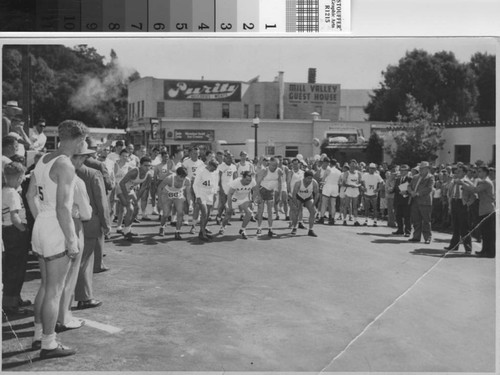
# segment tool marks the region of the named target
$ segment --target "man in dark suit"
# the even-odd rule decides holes
[[[434,185],[434,177],[430,172],[430,164],[426,161],[421,161],[419,168],[419,174],[412,179],[408,189],[411,199],[411,220],[414,227],[413,237],[408,240],[411,242],[420,242],[422,234],[426,244],[430,244],[432,236],[431,229],[432,194],[432,192]]]
[[[410,196],[406,187],[410,184],[412,178],[409,174],[409,166],[405,164],[400,167],[400,174],[395,178],[394,195],[394,204],[396,215],[397,231],[393,232],[394,235],[404,235],[405,237],[409,237],[411,233],[410,207],[409,202]],[[403,188],[400,189],[401,184]]]
[[[453,234],[449,246],[444,248],[446,250],[458,250],[461,240],[463,242],[466,254],[471,254],[472,247],[471,240],[471,236],[469,235],[470,227],[470,223],[469,208],[476,199],[474,194],[468,190],[461,188],[465,178],[468,180],[466,176],[468,169],[465,165],[459,165],[456,170],[455,178],[452,183],[451,188],[451,196],[450,213],[452,220],[452,224]]]
[[[84,246],[80,268],[75,293],[75,300],[78,301],[77,308],[81,309],[100,306],[103,302],[93,299],[92,281],[94,270],[94,254],[102,254],[105,234],[109,233],[111,226],[109,212],[109,207],[102,175],[99,171],[83,165],[75,172],[84,181],[86,186],[92,208],[92,218],[88,221],[84,223]]]
[[[105,187],[105,191],[108,192],[112,190],[114,184],[111,177],[107,167],[105,163],[98,160],[94,154],[85,161],[86,166],[96,170],[100,171],[103,177]],[[97,144],[95,140],[89,137],[86,140],[89,149],[96,151],[97,149]]]

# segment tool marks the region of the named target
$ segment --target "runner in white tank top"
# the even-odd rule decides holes
[[[32,347],[41,347],[40,359],[56,358],[75,354],[76,350],[65,347],[56,341],[55,328],[58,316],[62,293],[70,266],[80,250],[71,211],[74,199],[75,179],[75,169],[69,158],[87,146],[85,140],[88,130],[83,123],[72,120],[67,120],[58,125],[58,134],[60,141],[58,150],[41,158],[38,163],[31,179],[27,194],[28,203],[35,218],[35,223],[32,240],[34,250],[40,255],[39,262],[42,280],[39,291],[35,300],[35,316],[34,335]],[[40,209],[37,205],[36,199],[40,199]],[[51,275],[50,281],[46,275]]]
[[[136,234],[131,232],[131,226],[139,211],[139,205],[140,199],[144,193],[148,190],[153,177],[151,158],[147,156],[140,158],[140,167],[131,169],[123,178],[117,188],[117,195],[126,210],[125,214],[123,234],[126,239],[131,240]],[[133,186],[141,185],[138,193],[137,194],[132,190]]]
[[[274,158],[270,158],[268,167],[258,172],[256,180],[257,186],[259,193],[257,197],[258,206],[257,217],[258,226],[257,230],[257,234],[260,235],[262,231],[261,227],[263,219],[264,205],[267,205],[268,226],[269,224],[268,232],[268,236],[271,237],[275,235],[273,231],[273,206],[274,200],[279,201],[281,190],[281,183],[283,176],[283,171],[278,166],[278,161]],[[278,192],[277,196],[275,198],[275,192]]]
[[[186,168],[181,166],[176,171],[176,175],[170,175],[163,180],[158,187],[158,192],[162,206],[163,214],[161,218],[161,224],[159,234],[164,236],[166,223],[172,211],[172,206],[174,206],[177,217],[176,224],[175,239],[178,240],[182,239],[180,236],[180,231],[183,219],[184,205],[186,198],[190,198],[191,192],[191,184],[187,176]]]
[[[309,212],[309,228],[308,235],[314,237],[318,237],[313,230],[317,202],[319,199],[319,187],[317,182],[313,177],[313,171],[306,171],[302,180],[295,183],[292,192],[291,214],[292,222],[292,230],[291,234],[295,235],[297,231],[297,224],[299,217],[299,212],[303,210],[303,207],[307,208]]]

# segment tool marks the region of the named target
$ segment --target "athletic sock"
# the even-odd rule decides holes
[[[56,335],[55,333],[47,335],[43,334],[41,339],[42,343],[42,349],[49,350],[51,350],[57,348],[58,345],[56,341]]]
[[[43,332],[43,328],[42,323],[34,323],[34,335],[33,340],[36,341],[41,341],[42,336]]]

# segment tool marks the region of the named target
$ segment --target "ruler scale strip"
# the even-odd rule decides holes
[[[341,33],[350,32],[351,0],[23,0],[13,4],[10,9],[1,6],[0,23],[0,32],[28,32],[32,31],[53,32],[171,32],[182,33],[186,32],[207,33],[215,32],[248,33]]]

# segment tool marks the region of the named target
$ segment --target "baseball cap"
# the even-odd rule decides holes
[[[89,149],[88,146],[87,142],[83,142],[82,146],[74,153],[75,156],[92,155],[96,153],[96,151],[94,150]]]
[[[374,163],[370,163],[369,166],[369,168],[376,168],[376,164]]]

